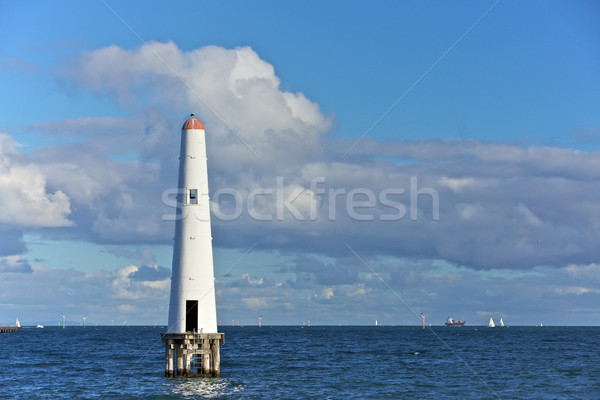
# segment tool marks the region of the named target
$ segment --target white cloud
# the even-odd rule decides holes
[[[593,264],[581,265],[569,264],[565,269],[570,276],[577,278],[582,278],[588,280],[596,280],[600,284],[600,264],[592,263]]]
[[[367,294],[367,291],[364,284],[360,284],[353,286],[348,290],[347,294],[351,297],[359,297],[363,296]]]
[[[19,255],[14,255],[12,256],[8,256],[0,258],[0,273],[4,272],[23,273],[31,273],[32,271],[31,265]]]
[[[161,291],[161,292],[169,290],[170,288],[171,279],[169,278],[168,278],[163,280],[157,281],[145,281],[144,280],[143,285],[148,287],[152,289],[157,289]]]
[[[567,287],[559,287],[554,289],[555,292],[561,295],[580,295],[588,293],[600,293],[600,289],[597,289],[579,286],[569,286]]]
[[[248,274],[243,274],[242,277],[242,279],[246,280],[247,283],[252,286],[258,286],[263,285],[264,281],[264,279],[262,278],[258,279],[254,279]]]
[[[462,178],[458,179],[449,178],[443,175],[438,181],[441,185],[446,186],[450,188],[457,193],[462,191],[465,188],[471,186],[475,184],[475,179],[471,177]]]
[[[159,280],[140,280],[134,279],[135,274],[141,269],[137,266],[133,265],[128,265],[117,270],[109,274],[113,291],[113,295],[115,299],[132,300],[138,301],[159,298],[165,298],[170,288],[170,278]]]
[[[263,60],[249,47],[237,48],[235,54],[237,60],[233,66],[229,75],[229,89],[240,97],[242,96],[238,93],[239,88],[248,82],[258,80],[263,80],[269,84],[272,88],[277,88],[281,82],[275,75],[273,66]]]
[[[461,218],[469,220],[477,216],[477,214],[481,212],[482,211],[482,207],[478,205],[460,203],[456,205],[457,212],[458,212]]]
[[[334,292],[332,287],[326,287],[328,288],[324,288],[321,292],[321,297],[325,298],[325,299],[329,300],[334,296]]]
[[[74,223],[68,219],[71,212],[71,206],[69,198],[61,189],[51,192],[47,191],[46,177],[41,169],[35,164],[16,160],[20,154],[15,150],[17,145],[9,135],[0,133],[0,223],[21,227],[56,227],[69,226]]]

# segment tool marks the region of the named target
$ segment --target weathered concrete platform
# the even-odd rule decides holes
[[[165,377],[181,376],[186,377],[220,377],[220,344],[224,344],[224,333],[212,333],[208,334],[187,332],[185,333],[165,333],[161,334],[161,339],[166,346],[165,365]]]

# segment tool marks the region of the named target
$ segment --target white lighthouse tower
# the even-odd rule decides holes
[[[192,114],[182,125],[179,168],[177,212],[175,230],[168,326],[167,332],[162,339],[167,343],[166,372],[167,376],[173,376],[173,359],[175,349],[177,357],[177,374],[188,376],[206,375],[219,376],[219,343],[223,343],[223,334],[217,333],[215,294],[210,217],[205,131],[202,122]],[[202,358],[201,368],[194,370],[192,363],[197,358]]]
[[[207,170],[207,163],[204,125],[193,115],[182,125],[179,167],[178,193],[178,204],[174,242],[168,327],[168,333],[182,333],[186,332],[217,333],[212,247]]]

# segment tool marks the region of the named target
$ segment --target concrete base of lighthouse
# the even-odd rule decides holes
[[[207,334],[186,332],[188,333],[167,333],[161,334],[162,340],[166,347],[165,364],[165,376],[168,377],[180,376],[185,377],[220,377],[220,344],[224,344],[224,333],[213,333]]]

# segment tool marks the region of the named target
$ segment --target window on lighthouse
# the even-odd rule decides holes
[[[189,204],[198,204],[197,189],[189,189]]]

